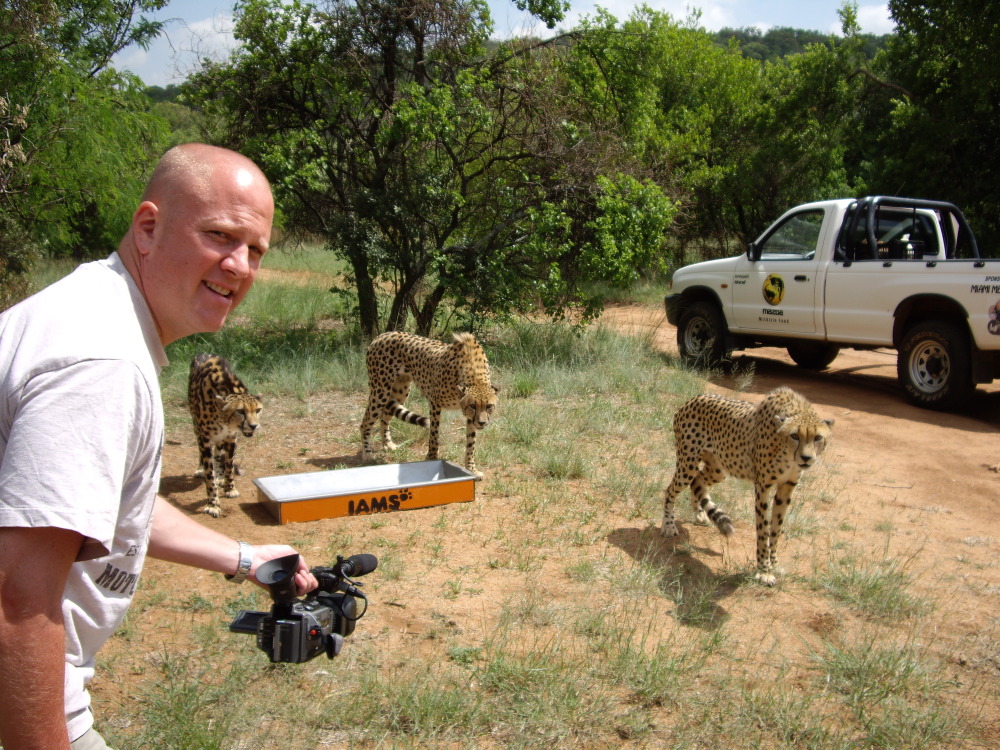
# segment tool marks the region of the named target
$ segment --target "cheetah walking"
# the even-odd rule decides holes
[[[262,406],[261,397],[250,394],[242,382],[232,371],[227,361],[215,355],[200,354],[191,363],[188,401],[200,454],[200,465],[196,475],[204,477],[209,502],[200,510],[215,518],[221,517],[220,484],[227,498],[239,497],[239,493],[235,487],[235,476],[239,471],[235,461],[236,440],[239,433],[252,438],[258,426]]]
[[[833,420],[821,420],[806,399],[786,386],[771,391],[760,404],[712,395],[698,395],[680,408],[674,417],[677,463],[673,480],[666,489],[661,534],[675,537],[678,533],[674,518],[674,500],[689,485],[697,522],[706,523],[711,520],[725,537],[733,534],[733,525],[728,515],[713,503],[709,494],[710,488],[729,476],[754,482],[757,538],[757,579],[768,586],[775,583],[778,544],[783,522],[791,503],[791,495],[803,471],[816,465],[830,438]],[[776,486],[772,505],[769,491]]]
[[[484,476],[476,469],[474,455],[477,432],[489,424],[497,403],[498,387],[491,385],[489,363],[481,347],[471,333],[457,333],[451,345],[407,333],[393,331],[376,337],[369,346],[366,358],[370,388],[369,400],[361,427],[362,443],[361,460],[365,462],[372,460],[372,435],[377,421],[381,420],[381,433],[385,448],[392,450],[397,447],[392,441],[389,424],[393,416],[412,424],[429,427],[427,460],[437,460],[441,412],[446,409],[462,410],[466,418],[466,468],[480,479]],[[428,401],[430,411],[429,418],[409,411],[403,405],[414,381]]]

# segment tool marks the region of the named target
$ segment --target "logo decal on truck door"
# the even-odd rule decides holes
[[[779,274],[770,274],[766,279],[763,286],[763,295],[766,302],[770,305],[779,305],[783,298],[785,290],[785,283]]]
[[[1000,300],[998,302],[990,306],[988,310],[989,319],[987,324],[989,333],[995,335],[1000,335]]]

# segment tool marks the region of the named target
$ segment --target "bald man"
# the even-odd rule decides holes
[[[163,417],[158,375],[166,360],[164,346],[188,334],[217,331],[248,292],[268,246],[274,209],[269,183],[254,163],[235,152],[202,144],[187,144],[170,149],[160,160],[118,250],[105,260],[81,265],[75,272],[0,315],[0,694],[0,742],[4,750],[49,749],[97,750],[108,747],[94,728],[87,685],[93,675],[95,654],[121,623],[131,601],[146,555],[222,573],[236,582],[253,579],[260,563],[295,552],[285,545],[249,545],[209,529],[157,496],[163,440]],[[296,581],[300,595],[315,587],[316,582],[301,559]]]

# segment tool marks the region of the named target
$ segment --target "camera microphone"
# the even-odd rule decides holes
[[[343,577],[363,576],[373,572],[377,567],[378,563],[377,556],[370,554],[356,554],[338,562],[335,567],[336,573]]]

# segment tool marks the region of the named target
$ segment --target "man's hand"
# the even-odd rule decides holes
[[[251,567],[250,575],[253,581],[259,585],[264,586],[256,579],[256,571],[260,565],[274,559],[294,554],[298,554],[296,550],[286,545],[268,544],[270,545],[255,545]],[[300,555],[298,561],[298,567],[294,578],[298,596],[303,596],[317,587],[318,582],[305,563],[304,558]]]
[[[149,555],[155,558],[227,574],[235,573],[239,564],[240,550],[238,543],[231,538],[184,514],[161,496],[157,496],[150,539]],[[298,553],[288,545],[267,544],[254,547],[250,573],[253,580],[257,582],[255,573],[259,565],[275,558]],[[295,581],[299,596],[313,589],[319,584],[300,555]]]

